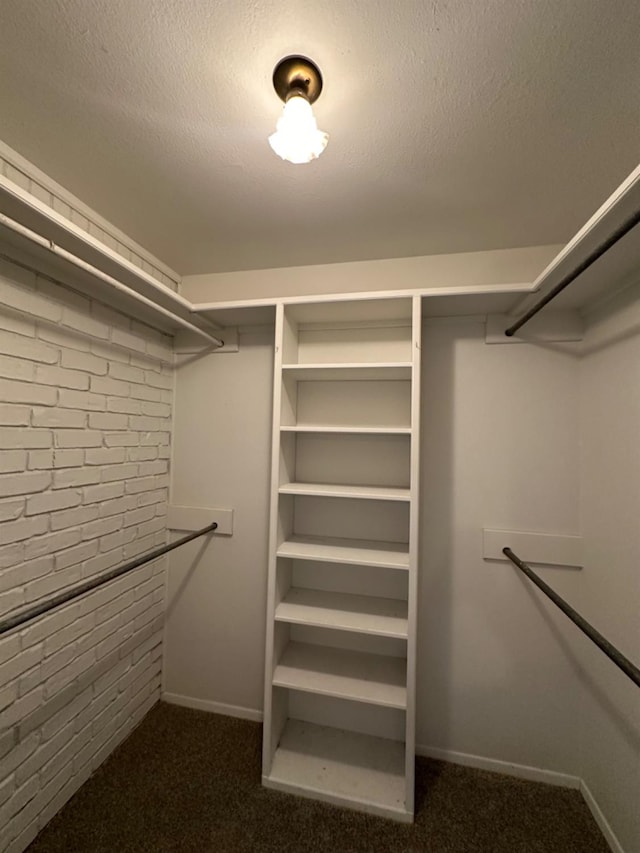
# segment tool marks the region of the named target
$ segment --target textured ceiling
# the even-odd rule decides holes
[[[553,243],[567,240],[636,164],[640,153],[640,3],[631,0],[296,0],[10,0],[0,4],[0,138],[182,274],[418,255]],[[281,108],[270,81],[273,67],[283,55],[299,52],[314,58],[323,72],[326,87],[315,108],[319,126],[332,136],[320,160],[300,167],[279,161],[266,144]]]

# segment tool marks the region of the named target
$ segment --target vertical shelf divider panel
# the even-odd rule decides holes
[[[263,770],[271,767],[275,750],[286,718],[286,707],[285,698],[280,691],[275,696],[271,686],[273,677],[274,663],[274,643],[275,623],[273,618],[275,610],[277,575],[277,551],[281,541],[279,534],[279,497],[281,446],[280,426],[281,422],[283,341],[285,341],[283,304],[276,306],[274,365],[272,431],[270,511],[268,564],[266,639],[265,646],[265,687],[263,713]],[[291,335],[288,339],[289,348],[291,345]]]
[[[421,307],[419,297],[377,296],[370,299],[281,302],[276,310],[263,745],[263,784],[268,787],[407,822],[414,820],[414,788],[417,570],[418,566],[418,480]]]
[[[421,362],[422,333],[421,328],[421,297],[412,297],[412,377],[411,400],[410,498],[408,612],[407,671],[407,702],[405,746],[406,754],[405,802],[408,813],[414,814],[415,786],[415,714],[416,672],[417,612],[418,577],[419,501],[419,470]]]

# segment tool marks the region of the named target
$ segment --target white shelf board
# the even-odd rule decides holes
[[[274,671],[272,682],[275,686],[360,702],[374,704],[378,706],[405,710],[407,698],[406,681],[406,660],[402,658],[372,654],[311,644],[291,642],[285,648],[281,658]]]
[[[377,426],[373,427],[359,426],[355,426],[296,424],[298,425],[281,425],[280,429],[285,432],[328,433],[358,434],[403,435],[408,435],[412,432],[410,427],[397,427]]]
[[[408,570],[409,566],[408,544],[402,543],[395,543],[322,537],[293,536],[278,547],[276,556],[289,558],[356,565],[368,565],[394,569]]]
[[[282,367],[284,377],[291,377],[297,380],[306,381],[330,381],[355,380],[359,381],[376,380],[411,380],[412,364],[408,362],[395,362],[393,363],[355,363],[333,364],[287,364]]]
[[[233,509],[180,506],[172,504],[168,506],[167,515],[167,528],[172,531],[196,531],[214,522],[218,524],[214,535],[233,535]]]
[[[404,639],[408,636],[407,602],[401,600],[301,588],[289,588],[284,600],[276,606],[275,617],[276,621],[336,629]]]
[[[268,787],[379,815],[409,822],[412,818],[405,808],[404,743],[290,719],[285,726],[268,775],[263,777],[263,783]]]
[[[329,484],[299,483],[287,483],[279,486],[279,493],[284,494],[331,497],[374,500],[397,501],[410,501],[410,490],[406,488],[375,486],[360,486]]]

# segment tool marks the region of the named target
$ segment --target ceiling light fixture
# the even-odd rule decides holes
[[[322,79],[319,69],[311,60],[300,56],[290,56],[281,60],[273,71],[273,85],[278,95],[285,104],[283,112],[277,123],[277,130],[269,138],[270,145],[274,152],[284,160],[296,164],[307,163],[320,156],[328,142],[328,134],[319,130],[311,107],[322,91]]]

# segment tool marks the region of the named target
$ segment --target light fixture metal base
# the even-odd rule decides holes
[[[321,74],[317,66],[308,58],[301,56],[287,56],[280,61],[273,72],[273,83],[276,93],[285,104],[289,97],[296,95],[302,95],[312,104],[316,101],[322,90],[323,83]]]

